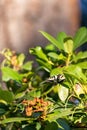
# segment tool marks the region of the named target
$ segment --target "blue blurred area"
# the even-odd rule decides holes
[[[81,12],[81,26],[86,26],[87,28],[87,0],[80,0],[80,4]]]
[[[80,0],[80,4],[81,16],[81,24],[79,25],[87,27],[87,0]],[[82,46],[80,49],[83,51],[87,50],[87,43],[86,43],[83,45]]]

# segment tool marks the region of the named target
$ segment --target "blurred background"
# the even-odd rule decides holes
[[[26,55],[28,52],[29,48],[34,47],[38,45],[45,46],[47,42],[45,38],[39,33],[39,30],[45,31],[49,33],[54,36],[56,36],[58,32],[64,31],[65,32],[69,35],[69,34],[73,36],[80,26],[87,26],[87,0],[0,0],[0,50],[2,50],[4,48],[10,48],[18,52],[24,52]],[[84,49],[84,47],[81,48]]]

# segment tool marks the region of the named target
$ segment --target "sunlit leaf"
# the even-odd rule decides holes
[[[59,41],[55,39],[57,38],[55,38],[49,34],[45,32],[41,31],[40,31],[42,35],[46,38],[53,44],[60,50],[63,49],[63,45],[62,47],[61,43],[57,42]]]
[[[46,55],[43,51],[41,47],[39,46],[35,47],[37,48],[31,48],[29,52],[32,54],[36,55],[37,57],[45,61],[48,61],[48,59]]]
[[[25,92],[20,92],[15,95],[15,99],[17,99],[22,98],[25,94]]]
[[[57,74],[62,74],[63,72],[64,67],[63,69],[63,67],[60,67],[52,69],[51,73],[50,71],[50,76],[59,75]]]
[[[78,62],[80,60],[86,59],[87,57],[87,51],[83,52],[80,51],[78,54],[74,55],[73,59],[72,60],[76,62]]]
[[[61,53],[62,54],[58,54],[54,52],[49,52],[47,55],[52,58],[56,60],[66,60],[66,57]]]
[[[71,114],[72,114],[72,112],[71,108],[66,108],[68,109],[64,108],[66,109],[62,108],[64,109],[61,108],[59,109],[58,109],[52,113],[48,115],[47,116],[46,120],[52,121],[56,120],[60,118],[62,118]]]
[[[64,49],[64,40],[67,36],[65,32],[61,32],[59,33],[58,33],[57,38],[58,42],[61,44],[63,51]]]
[[[30,71],[31,69],[32,71],[32,65],[33,61],[28,61],[30,62],[26,62],[22,67],[22,69]]]
[[[38,97],[38,99],[41,95],[41,91],[39,90],[34,90],[32,91],[28,94],[32,97]]]
[[[74,50],[81,46],[82,45],[86,42],[87,42],[87,31],[86,27],[81,27],[76,33],[73,39],[74,41]]]
[[[40,130],[41,128],[41,124],[42,123],[38,122],[36,124],[36,130]]]
[[[87,94],[87,84],[83,84],[82,87],[86,94]]]
[[[72,54],[73,50],[73,40],[71,39],[67,39],[64,43],[64,51],[69,54]]]
[[[60,100],[64,102],[67,98],[69,93],[69,89],[64,86],[60,85],[58,87],[58,95],[60,99]]]
[[[87,61],[84,61],[82,62],[76,64],[83,69],[87,69]]]
[[[12,118],[8,118],[1,121],[0,123],[3,124],[14,122],[18,122],[31,120],[29,118],[19,117],[14,117]]]
[[[45,46],[45,50],[48,51],[56,51],[57,50],[55,46],[52,44],[48,44]]]
[[[22,80],[22,76],[16,71],[8,67],[3,67],[1,68],[2,72],[2,80],[7,82],[8,81],[11,79],[13,80],[20,81]]]
[[[77,65],[70,65],[67,69],[66,67],[66,71],[63,72],[66,73],[79,80],[80,81],[84,81],[85,83],[87,79],[84,73],[83,73],[81,68]]]
[[[58,61],[58,54],[53,52],[49,52],[51,53],[48,53],[48,56],[52,57],[53,59],[57,59]]]
[[[20,66],[22,66],[25,58],[25,56],[22,52],[18,57],[18,62]]]

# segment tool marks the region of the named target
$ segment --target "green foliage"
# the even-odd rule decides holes
[[[86,42],[87,42],[87,29],[84,27],[83,27],[79,29],[73,39],[74,41],[74,49],[76,49],[80,46]]]
[[[18,73],[18,72],[8,67],[3,67],[1,68],[2,72],[2,76],[3,74],[2,80],[6,82],[10,80],[10,79],[18,81],[18,82],[22,80],[22,76],[19,74]]]
[[[14,96],[13,93],[6,90],[0,90],[0,100],[4,100],[5,102],[10,103],[14,100]]]
[[[26,61],[26,57],[23,53],[17,54],[9,49],[4,49],[1,53],[4,57],[4,61],[0,64],[2,76],[0,83],[0,126],[2,130],[12,129],[15,130],[19,129],[21,130],[25,130],[29,129],[34,130],[70,130],[74,127],[86,127],[87,125],[87,68],[87,51],[84,52],[75,50],[87,41],[87,30],[85,27],[81,27],[76,33],[74,37],[69,36],[64,32],[60,32],[55,38],[46,32],[40,31],[43,36],[48,39],[49,43],[46,47],[37,46],[29,50],[30,53],[36,57],[36,61],[38,64],[36,68],[33,67],[33,61]]]

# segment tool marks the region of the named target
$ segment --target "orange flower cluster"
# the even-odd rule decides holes
[[[26,116],[32,116],[33,113],[37,112],[41,112],[42,113],[40,117],[40,118],[44,119],[46,117],[47,111],[49,107],[51,104],[51,102],[47,101],[46,100],[45,102],[43,98],[39,99],[41,98],[35,98],[32,100],[23,100],[22,103],[25,107],[25,112]]]

